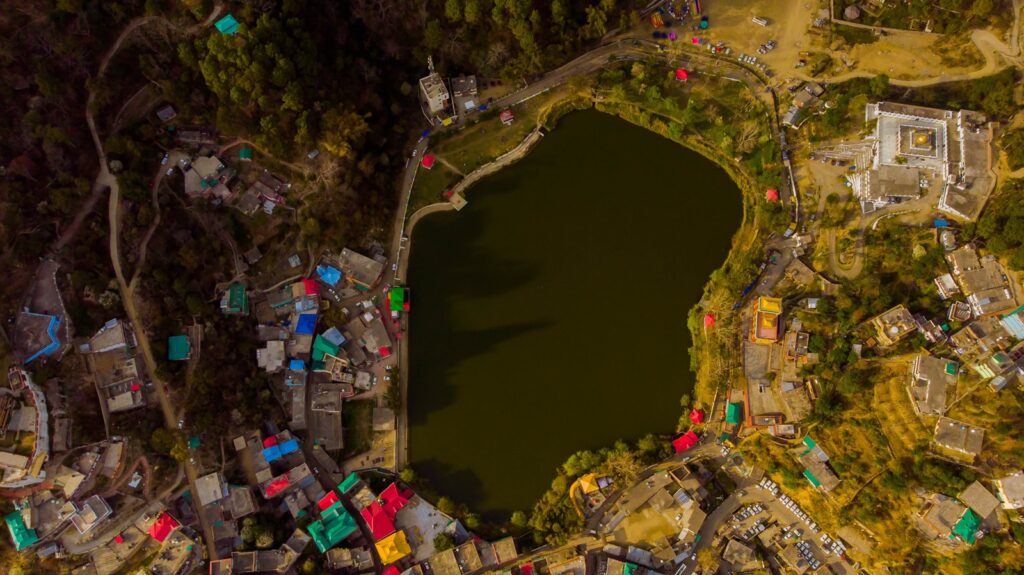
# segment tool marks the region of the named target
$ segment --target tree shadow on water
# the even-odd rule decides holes
[[[438,495],[447,496],[457,503],[467,505],[472,512],[479,512],[481,505],[486,497],[484,486],[478,475],[468,468],[458,468],[435,459],[419,460],[412,466],[418,476],[426,479],[426,483],[429,490],[436,491]],[[485,519],[497,522],[507,520],[513,510],[498,508],[489,508],[481,514]]]
[[[531,332],[547,328],[550,324],[546,322],[532,322],[508,325],[486,330],[457,331],[449,324],[443,324],[443,330],[433,330],[430,335],[411,339],[410,358],[413,367],[410,378],[414,383],[410,405],[416,405],[409,412],[410,425],[425,425],[428,414],[455,403],[458,390],[451,382],[451,375],[463,361],[486,353],[502,343]]]

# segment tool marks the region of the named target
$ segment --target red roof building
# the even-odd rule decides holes
[[[714,314],[710,313],[706,313],[704,316],[703,321],[705,329],[709,328],[713,328],[715,325],[715,318]]]
[[[318,510],[323,511],[328,508],[335,503],[339,501],[338,493],[334,490],[332,490],[319,500],[318,505]]]
[[[396,528],[393,523],[393,519],[389,517],[383,506],[379,503],[375,501],[361,511],[361,515],[370,529],[375,541],[378,541],[394,533]]]
[[[390,565],[384,569],[382,575],[398,575],[402,572],[394,565]]]
[[[398,511],[407,505],[410,499],[413,495],[412,491],[408,489],[400,491],[396,483],[391,483],[378,497],[378,502],[383,506],[384,510],[392,520],[396,517]]]
[[[779,194],[778,190],[773,188],[766,189],[766,198],[768,201],[775,202],[779,201]]]
[[[690,412],[689,417],[692,423],[696,425],[700,424],[704,421],[705,413],[701,410],[695,408]]]
[[[422,167],[426,169],[431,169],[435,161],[435,156],[427,154],[423,156],[421,163]]]
[[[699,443],[699,438],[692,430],[673,440],[672,445],[676,453],[679,453],[687,450],[693,447]]]
[[[148,534],[160,543],[164,542],[171,532],[172,532],[181,525],[178,521],[166,512],[165,512],[149,527]]]
[[[273,497],[285,489],[290,485],[287,475],[283,475],[269,484],[266,489],[266,497]]]
[[[302,281],[304,289],[306,295],[319,295],[319,288],[317,283],[314,279],[310,278],[303,278]]]
[[[499,116],[500,120],[503,124],[508,125],[512,124],[514,120],[514,115],[511,109],[506,109],[501,111]]]

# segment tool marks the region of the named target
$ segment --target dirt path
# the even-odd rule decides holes
[[[864,229],[855,241],[853,262],[847,263],[843,263],[837,249],[836,231],[834,227],[827,230],[830,258],[830,262],[833,273],[841,277],[852,279],[860,275],[863,267],[863,253]]]
[[[99,161],[99,170],[94,185],[94,190],[110,189],[108,208],[109,233],[109,251],[124,309],[129,321],[136,326],[136,339],[144,361],[153,381],[166,426],[170,429],[176,429],[175,411],[170,398],[166,383],[157,377],[157,366],[144,323],[136,307],[134,296],[125,279],[120,256],[120,198],[118,181],[109,170],[104,147],[98,131],[93,113],[95,90],[90,88],[85,109],[86,119]],[[128,24],[102,58],[97,74],[92,80],[94,85],[100,85],[110,61],[127,38],[141,26],[156,21],[168,21],[155,17],[136,18]],[[213,528],[201,513],[200,517],[205,539],[210,557],[216,553]],[[218,3],[206,20],[189,28],[184,32],[191,34],[203,29],[218,16],[222,7]],[[196,469],[186,462],[182,466],[190,487],[195,493]],[[68,548],[71,553],[85,552]],[[91,542],[81,547],[85,549],[90,546]],[[100,536],[93,541],[100,541]]]
[[[106,498],[115,495],[121,487],[129,481],[132,475],[140,465],[143,469],[143,477],[142,481],[143,487],[143,496],[148,501],[152,500],[152,493],[153,485],[151,468],[145,454],[136,459],[130,468],[123,473],[119,479],[99,495]]]
[[[435,156],[436,160],[460,176],[465,178],[465,174],[459,169],[445,158],[439,155]]]
[[[1010,66],[1019,66],[1023,64],[1020,57],[1020,24],[1021,10],[1024,0],[1013,0],[1014,21],[1010,31],[1009,45],[1000,40],[990,30],[976,29],[971,32],[971,40],[986,60],[980,69],[954,74],[939,74],[932,77],[915,79],[904,79],[890,78],[890,84],[903,87],[924,87],[943,83],[976,79],[990,75]],[[812,77],[798,70],[795,75],[806,81],[817,80],[826,80],[832,84],[855,78],[872,78],[878,74],[866,71],[853,71],[829,77]],[[891,35],[901,34],[905,35],[926,33],[875,27],[833,19],[835,23],[856,28],[873,30],[880,29]]]
[[[282,160],[267,152],[251,141],[247,139],[238,137],[234,140],[219,147],[217,153],[218,156],[222,155],[230,149],[243,144],[248,145],[261,154],[268,157],[281,164],[303,175],[308,175],[311,171],[310,167]]]

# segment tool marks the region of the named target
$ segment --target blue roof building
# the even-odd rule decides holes
[[[314,335],[317,318],[317,313],[307,313],[299,315],[295,329],[295,333],[301,335]]]
[[[343,346],[347,340],[336,327],[331,327],[322,334],[323,338],[332,344],[339,347]]]
[[[1007,331],[1017,339],[1024,339],[1024,306],[1021,306],[1003,317],[1000,321]]]
[[[44,355],[50,355],[60,350],[61,346],[57,332],[60,325],[60,321],[58,317],[51,315],[25,311],[21,313],[24,319],[40,327],[44,321],[46,324],[45,333],[45,341],[40,341],[37,345],[41,346],[30,352],[24,361],[26,365]],[[41,339],[36,337],[31,337],[32,340]]]
[[[317,266],[316,271],[319,279],[327,285],[333,287],[337,285],[342,278],[342,272],[338,269],[329,265],[321,264]]]

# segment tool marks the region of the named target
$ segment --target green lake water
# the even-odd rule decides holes
[[[409,455],[414,468],[438,491],[483,513],[529,510],[553,479],[555,468],[576,450],[601,448],[619,439],[635,439],[649,432],[671,433],[682,411],[678,399],[692,390],[694,376],[689,369],[686,313],[698,300],[711,272],[721,266],[742,216],[740,191],[723,170],[697,153],[619,119],[592,110],[570,114],[521,161],[478,183],[467,193],[469,204],[461,211],[428,216],[415,227],[408,279],[411,290],[409,399]]]

